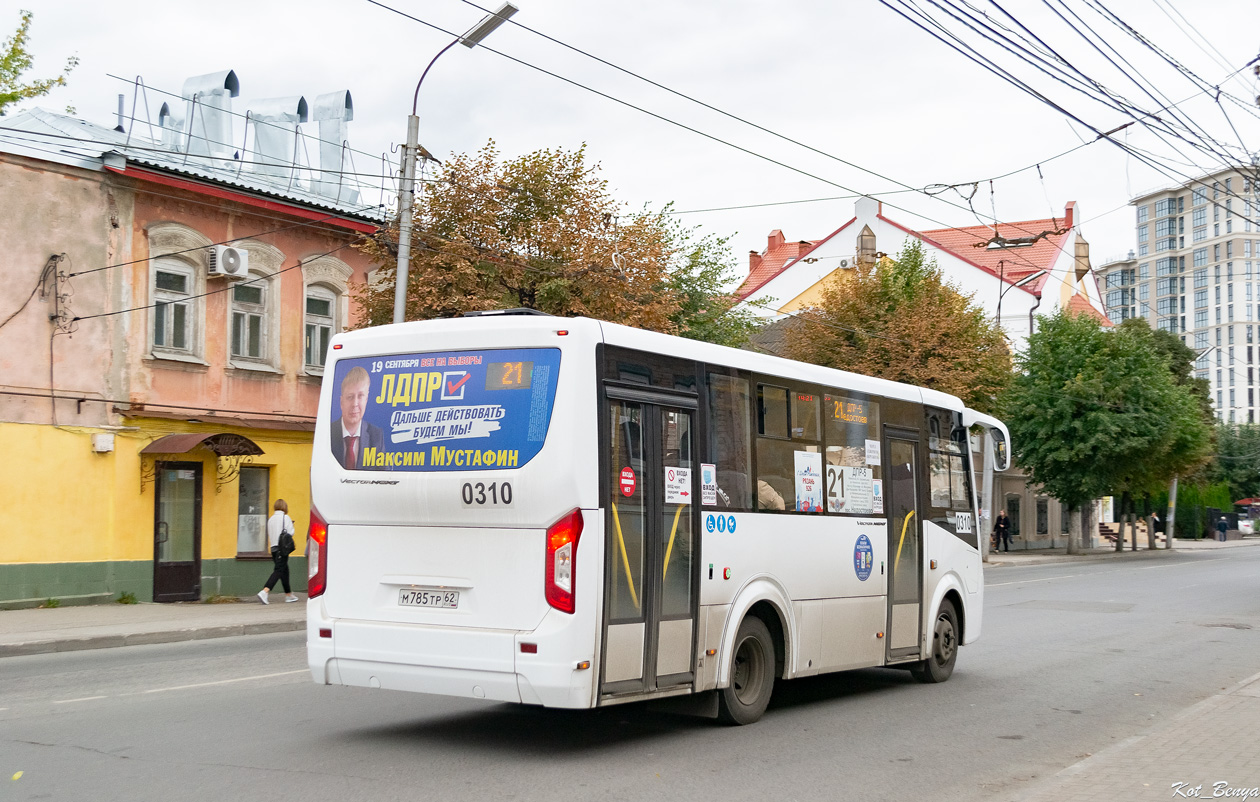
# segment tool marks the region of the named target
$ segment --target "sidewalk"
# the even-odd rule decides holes
[[[1010,565],[1036,565],[1052,563],[1094,561],[1119,558],[1137,558],[1181,552],[1195,552],[1260,546],[1260,535],[1232,541],[1196,540],[1175,539],[1171,551],[1161,547],[1153,551],[1148,549],[1140,542],[1136,552],[1128,544],[1122,553],[1117,553],[1112,544],[1084,551],[1075,555],[1068,555],[1065,548],[1024,550],[1014,549],[1009,552],[991,552],[984,567],[989,568]]]
[[[1145,734],[1126,739],[1059,772],[1018,797],[1019,802],[1112,802],[1116,800],[1165,800],[1177,798],[1217,798],[1258,799],[1260,791],[1260,754],[1255,747],[1260,738],[1260,673],[1185,710]]]
[[[0,657],[115,647],[301,630],[305,628],[306,603],[304,594],[300,603],[284,603],[282,594],[275,594],[271,605],[263,605],[255,597],[238,603],[210,604],[194,602],[162,604],[150,603],[130,605],[116,604],[0,611]]]

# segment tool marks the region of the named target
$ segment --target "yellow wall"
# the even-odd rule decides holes
[[[823,292],[828,283],[836,279],[846,280],[851,271],[837,269],[795,297],[780,306],[779,311],[785,313],[791,313],[807,307],[817,307],[821,301]]]
[[[252,439],[265,453],[244,464],[270,467],[270,501],[284,497],[296,526],[299,554],[304,547],[304,536],[309,517],[309,471],[312,436],[310,432],[288,432],[152,419],[128,419],[128,425],[140,431],[116,431],[114,452],[93,454],[90,435],[107,431],[96,428],[0,423],[0,480],[4,501],[0,508],[0,563],[47,563],[153,559],[155,484],[150,476],[141,491],[141,449],[158,436],[178,432],[232,432]],[[214,455],[200,447],[187,454],[161,458],[202,463],[202,560],[235,557],[239,487],[235,477],[216,490],[217,461]],[[151,472],[153,460],[146,455],[144,462]]]

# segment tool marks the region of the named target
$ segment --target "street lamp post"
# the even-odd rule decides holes
[[[407,138],[403,153],[403,175],[399,198],[399,239],[393,319],[394,323],[404,323],[414,206],[414,186],[419,142],[418,138],[419,120],[417,115],[418,99],[421,84],[436,61],[455,44],[463,44],[469,48],[475,47],[519,9],[510,2],[506,2],[494,12],[486,16],[480,23],[463,35],[455,39],[438,53],[427,66],[416,86],[411,114],[408,119]]]

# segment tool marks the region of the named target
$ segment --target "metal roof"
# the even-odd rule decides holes
[[[382,224],[387,216],[381,204],[390,191],[383,186],[371,187],[363,185],[351,176],[346,176],[344,193],[358,195],[354,200],[333,198],[312,192],[298,180],[280,180],[251,168],[261,163],[239,158],[239,150],[233,158],[209,157],[172,151],[161,142],[108,128],[86,121],[38,108],[0,118],[0,151],[96,170],[104,170],[107,165],[125,171],[126,163],[206,181],[233,189],[265,196],[313,208],[338,212],[346,216]],[[298,168],[310,172],[311,181],[321,172],[318,168]],[[160,137],[161,128],[153,127]]]

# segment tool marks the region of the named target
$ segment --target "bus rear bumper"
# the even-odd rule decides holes
[[[557,660],[556,655],[573,653],[569,641],[575,634],[559,614],[545,618],[541,626],[531,632],[458,628],[329,619],[320,620],[322,610],[311,610],[308,619],[308,664],[315,683],[379,688],[566,708],[588,708],[592,706],[593,659],[583,669],[571,660]],[[331,631],[332,638],[320,636],[320,629]]]

